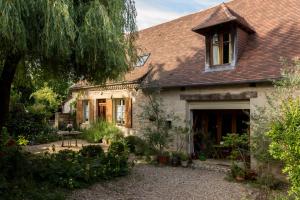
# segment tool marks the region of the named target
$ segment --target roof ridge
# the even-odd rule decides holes
[[[202,12],[206,12],[210,10],[214,9],[218,7],[220,7],[220,3],[216,5],[214,5],[205,9],[196,11],[192,13],[185,15],[182,16],[168,21],[152,26],[138,31],[138,32],[142,32],[155,27],[167,24],[178,20],[198,14]],[[237,0],[225,0],[229,2],[227,3],[231,3]]]
[[[225,3],[224,2],[219,6],[221,6],[227,17],[231,19],[236,19],[236,15],[235,17],[230,11]]]

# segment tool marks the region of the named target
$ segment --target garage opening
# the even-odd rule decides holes
[[[250,131],[249,126],[249,111],[251,110],[245,109],[246,110],[238,109],[222,109],[220,110],[192,110],[193,118],[193,141],[194,153],[198,156],[201,152],[205,152],[206,156],[210,158],[226,158],[230,154],[230,150],[222,148],[223,141],[222,140],[223,136],[225,136],[230,133],[242,134],[245,133],[249,134]]]

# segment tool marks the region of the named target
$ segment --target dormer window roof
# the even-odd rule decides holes
[[[193,31],[198,33],[204,35],[208,32],[209,32],[216,27],[220,26],[224,26],[226,24],[234,24],[238,26],[245,31],[249,33],[253,33],[255,32],[251,27],[246,21],[246,20],[228,8],[224,2],[223,4],[222,4],[218,7],[214,13],[213,13],[199,25],[192,29]]]

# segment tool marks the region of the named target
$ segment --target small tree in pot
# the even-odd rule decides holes
[[[172,140],[171,133],[172,128],[171,123],[175,118],[173,113],[167,114],[163,108],[162,100],[158,96],[156,93],[150,93],[147,97],[148,101],[143,104],[142,107],[143,111],[140,116],[141,119],[144,124],[142,131],[144,137],[151,147],[158,151],[157,159],[160,164],[167,164],[169,161],[169,154],[165,152]]]

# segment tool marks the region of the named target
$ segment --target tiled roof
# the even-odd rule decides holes
[[[300,56],[300,0],[234,0],[225,4],[228,11],[224,10],[224,5],[221,5],[153,27],[143,30],[139,32],[138,47],[142,49],[145,53],[152,53],[145,66],[136,69],[126,75],[125,80],[131,81],[139,79],[147,74],[152,67],[151,71],[147,76],[147,80],[151,83],[156,83],[163,87],[189,86],[222,84],[264,81],[280,77],[280,57],[291,58]],[[235,69],[231,70],[211,72],[205,72],[205,37],[192,31],[194,27],[201,28],[206,27],[229,20],[233,19],[252,28],[256,32],[250,35],[248,42],[241,57],[238,60]]]
[[[242,17],[237,15],[230,10],[226,5],[225,3],[220,4],[222,5],[217,6],[215,10],[200,24],[192,29],[193,31],[198,32],[202,32],[199,30],[204,30],[215,26],[218,25],[223,24],[228,22],[232,22],[236,23],[248,32],[254,32],[248,24]]]

